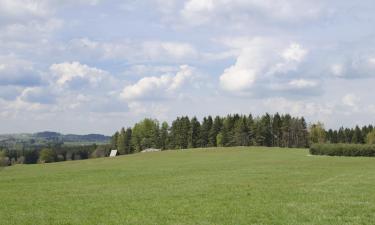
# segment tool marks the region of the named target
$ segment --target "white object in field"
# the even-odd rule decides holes
[[[160,149],[159,149],[150,148],[146,149],[140,152],[142,153],[153,152],[158,152],[162,150]]]
[[[116,157],[117,156],[117,152],[119,151],[115,150],[111,150],[109,158],[110,157]]]

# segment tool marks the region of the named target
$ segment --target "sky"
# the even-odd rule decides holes
[[[170,122],[178,116],[196,116],[200,119],[208,115],[225,115],[234,113],[260,115],[267,112],[289,113],[295,116],[304,116],[310,123],[321,121],[327,128],[352,127],[356,125],[375,124],[375,100],[373,92],[375,85],[375,2],[369,0],[214,0],[0,0],[0,133],[20,133],[50,130],[65,133],[99,133],[111,135],[122,127],[130,126],[146,117]]]

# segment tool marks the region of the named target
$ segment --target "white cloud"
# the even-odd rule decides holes
[[[375,57],[372,57],[368,59],[369,64],[375,66]]]
[[[303,48],[300,44],[296,43],[292,43],[288,48],[284,50],[282,54],[283,58],[287,61],[291,61],[300,62],[304,59],[308,52],[307,50]]]
[[[225,90],[233,92],[238,92],[249,91],[256,81],[260,79],[265,79],[273,76],[277,74],[284,74],[297,69],[299,65],[307,55],[308,51],[299,44],[298,43],[294,43],[285,48],[282,41],[262,38],[256,38],[252,39],[241,39],[229,41],[229,45],[235,46],[235,48],[242,48],[234,65],[226,69],[220,77],[220,81],[221,87]],[[305,81],[295,81],[290,84],[291,85],[302,87],[301,85],[310,85],[312,84]]]
[[[147,42],[143,43],[143,49],[147,56],[151,57],[153,59],[157,59],[155,58],[160,57],[160,54],[164,54],[164,55],[179,59],[183,58],[192,57],[196,56],[197,52],[191,45],[186,43],[170,42]]]
[[[334,76],[339,77],[343,76],[345,72],[345,67],[341,64],[333,64],[331,67],[331,71]]]
[[[40,17],[44,17],[50,15],[50,11],[47,2],[47,1],[24,0],[23,0],[1,0],[0,3],[0,13],[4,18],[4,16],[13,17],[23,17],[27,16]]]
[[[296,88],[310,88],[315,87],[317,86],[317,82],[312,80],[300,79],[296,79],[298,80],[291,80],[289,83],[290,86]]]
[[[26,21],[30,19],[41,19],[52,16],[58,8],[58,7],[63,6],[74,4],[74,5],[81,4],[97,5],[101,0],[66,0],[62,1],[58,0],[0,0],[0,18],[13,20],[13,22],[18,22],[21,20]]]
[[[224,73],[220,76],[220,83],[222,88],[228,91],[243,91],[251,87],[255,81],[257,75],[257,71],[255,69],[247,68],[240,68],[243,66],[237,64],[229,68],[225,69]]]
[[[358,103],[359,103],[360,99],[359,97],[358,97],[354,94],[351,93],[346,95],[342,98],[342,103],[347,106],[351,107],[356,108]]]
[[[193,68],[186,65],[180,66],[180,71],[177,72],[175,76],[167,75],[163,75],[159,77],[152,76],[150,77],[146,77],[141,79],[136,83],[132,85],[125,86],[121,94],[121,97],[126,100],[134,100],[151,99],[164,98],[169,94],[173,93],[178,89],[182,87],[185,83],[192,79],[194,75],[193,72]]]
[[[24,89],[19,97],[19,99],[25,102],[35,103],[46,104],[51,104],[55,103],[56,97],[54,93],[51,92],[53,91],[48,88],[50,87],[28,87]]]
[[[33,20],[28,22],[11,24],[6,26],[1,29],[0,37],[2,40],[11,41],[19,40],[24,41],[30,41],[33,39],[44,39],[50,37],[52,33],[60,29],[63,25],[63,21],[59,19],[47,19],[44,21],[35,21]]]
[[[142,64],[139,64],[132,66],[124,71],[123,75],[135,76],[133,75],[140,76],[147,76],[152,75],[176,73],[179,69],[174,66],[163,65],[157,66],[148,65]]]
[[[272,112],[289,113],[293,115],[300,116],[314,116],[318,115],[325,116],[330,115],[332,114],[334,110],[334,106],[329,104],[304,101],[295,101],[280,97],[275,97],[277,98],[270,98],[265,100],[263,103],[267,110],[268,108],[269,112]]]
[[[15,86],[34,86],[39,85],[44,81],[39,71],[34,68],[34,64],[31,62],[26,60],[20,59],[14,56],[0,56],[0,62],[2,62],[0,66],[0,86],[14,85]]]
[[[81,64],[78,62],[63,62],[65,63],[55,64],[51,65],[50,70],[56,79],[56,83],[61,86],[69,84],[75,81],[86,81],[91,85],[96,87],[109,75],[106,71],[85,65]]]
[[[156,61],[173,61],[171,62],[182,61],[188,59],[196,59],[199,55],[198,51],[191,44],[182,42],[154,41],[142,41],[126,40],[107,42],[94,41],[87,38],[73,39],[69,44],[68,49],[73,52],[79,52],[84,55],[92,56],[93,54],[101,59],[118,60],[141,61],[149,60]]]
[[[259,21],[261,18],[264,21],[271,20],[279,22],[292,22],[297,23],[303,20],[315,19],[322,14],[322,5],[316,2],[313,3],[309,1],[285,0],[280,1],[264,0],[188,0],[181,11],[181,14],[187,23],[198,25],[208,23],[213,23],[220,24],[230,22],[233,24],[238,24],[242,27],[254,21]]]
[[[364,51],[357,54],[352,54],[348,56],[341,60],[341,62],[331,64],[330,69],[331,74],[336,77],[341,78],[366,78],[373,77],[375,74],[375,58],[367,55]]]

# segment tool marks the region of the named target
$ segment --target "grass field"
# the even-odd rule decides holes
[[[308,156],[308,151],[304,149],[250,148],[230,148],[204,149],[137,154],[110,159],[109,158],[38,165],[20,165],[6,168],[0,171],[0,224],[91,224],[133,224],[137,225],[166,224],[231,224],[235,225],[246,224],[335,224],[339,225],[350,224],[356,225],[367,224],[375,224],[375,158],[360,158],[313,156]]]

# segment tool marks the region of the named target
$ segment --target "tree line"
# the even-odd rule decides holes
[[[330,130],[325,130],[324,126],[321,122],[316,124],[312,124],[309,129],[310,143],[317,143],[324,144],[322,143],[339,144],[375,144],[375,130],[373,125],[364,126],[360,127],[358,125],[354,128],[347,128],[341,127],[337,130],[329,129]]]
[[[51,144],[37,148],[21,149],[13,149],[3,148],[0,152],[0,166],[5,166],[17,164],[27,164],[46,163],[66,161],[77,160],[81,160],[91,158],[104,157],[108,155],[112,147],[108,144],[102,145],[91,144],[93,145],[75,145],[71,146],[67,145],[55,144]]]
[[[328,143],[335,144],[339,143],[356,144],[375,144],[375,130],[372,125],[352,128],[346,128],[342,127],[336,130],[331,129],[326,130],[321,122],[308,125],[303,117],[294,117],[289,114],[266,114],[260,116],[244,115],[237,114],[224,116],[206,116],[201,121],[194,117],[183,116],[177,118],[169,124],[165,122],[160,123],[156,120],[147,118],[137,123],[132,127],[123,128],[112,136],[109,144],[78,146],[67,146],[60,142],[54,142],[43,145],[25,145],[21,148],[13,149],[6,146],[0,149],[0,165],[11,165],[19,163],[28,164],[43,162],[54,162],[102,157],[108,156],[111,149],[117,149],[123,155],[135,153],[150,148],[163,149],[161,150],[174,149],[243,146],[257,146],[299,148],[306,148],[315,143]]]
[[[160,123],[156,120],[147,118],[136,124],[132,127],[124,128],[114,134],[111,139],[111,147],[118,150],[122,154],[129,154],[141,151],[148,148],[155,148],[164,150],[169,149],[201,148],[212,147],[251,146],[285,147],[304,148],[309,146],[309,139],[307,123],[303,117],[293,117],[289,114],[281,115],[277,113],[273,115],[267,113],[261,116],[255,117],[251,115],[243,115],[235,114],[222,117],[218,116],[214,117],[210,116],[204,117],[201,122],[195,117],[190,118],[187,116],[179,117],[173,121],[170,125],[166,122]]]

